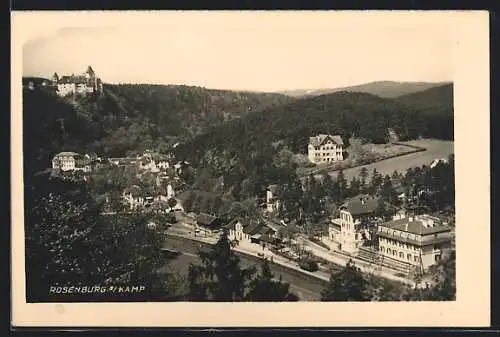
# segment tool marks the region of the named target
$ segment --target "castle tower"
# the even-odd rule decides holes
[[[59,77],[57,73],[54,73],[53,77],[52,75],[52,80],[53,84],[57,84],[59,81]]]
[[[94,80],[95,76],[95,73],[90,65],[89,65],[86,72],[85,73],[86,78],[92,80]]]

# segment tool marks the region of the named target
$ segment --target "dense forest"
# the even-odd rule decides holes
[[[185,86],[143,85],[104,85],[104,95],[89,96],[63,100],[42,90],[24,90],[23,110],[25,133],[31,139],[50,142],[57,151],[74,150],[97,153],[112,156],[119,156],[134,152],[142,151],[146,148],[155,148],[161,151],[167,149],[176,142],[189,139],[225,122],[264,108],[270,108],[291,101],[289,97],[277,94],[224,91]],[[45,136],[35,133],[44,132]],[[40,126],[43,130],[34,130]]]
[[[279,147],[286,147],[294,153],[306,153],[309,136],[321,133],[340,134],[346,144],[352,136],[374,143],[386,143],[389,129],[393,129],[402,141],[422,137],[445,139],[452,139],[453,119],[452,105],[445,109],[447,102],[453,102],[449,97],[452,93],[451,86],[446,86],[439,91],[443,97],[434,98],[435,110],[429,105],[424,108],[410,106],[403,98],[401,103],[364,93],[341,92],[297,100],[293,102],[254,113],[212,129],[177,148],[177,154],[197,166],[212,166],[216,173],[229,178],[237,176],[248,176],[270,164],[277,153]]]
[[[395,99],[396,102],[403,104],[416,110],[420,115],[424,125],[422,133],[422,137],[431,137],[441,139],[453,139],[454,135],[454,130],[453,87],[452,83],[410,94],[401,96]]]

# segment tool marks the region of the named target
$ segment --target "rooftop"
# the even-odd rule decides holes
[[[373,196],[365,194],[361,194],[347,200],[341,207],[341,208],[345,209],[354,216],[359,215],[363,215],[372,213],[378,208],[380,198]]]
[[[340,135],[335,135],[319,134],[319,135],[312,137],[309,138],[309,144],[310,144],[314,146],[319,146],[326,142],[327,140],[331,140],[338,145],[343,145],[343,143],[342,139]]]
[[[79,155],[78,153],[74,152],[61,152],[57,154],[53,157],[73,156],[75,156]]]
[[[257,234],[265,225],[264,224],[259,222],[257,222],[250,224],[244,228],[244,233],[251,235]]]
[[[438,218],[429,216],[418,216],[416,217],[411,217],[394,220],[383,223],[380,226],[409,233],[421,235],[432,234],[442,232],[450,231],[451,227],[444,225],[440,222]]]
[[[224,226],[227,229],[234,229],[236,224],[239,222],[240,223],[241,223],[244,228],[248,226],[250,224],[245,220],[243,220],[241,219],[236,218],[232,220],[229,223]]]
[[[217,217],[204,213],[199,213],[196,220],[198,224],[199,224],[206,227],[216,227],[217,224],[216,223],[218,219]]]

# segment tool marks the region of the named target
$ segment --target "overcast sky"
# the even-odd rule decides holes
[[[70,16],[65,13],[51,13],[52,17],[44,17],[39,13],[36,20],[31,21],[31,32],[23,50],[23,75],[50,77],[55,71],[60,75],[83,72],[89,64],[105,83],[144,83],[196,85],[211,88],[268,91],[332,88],[382,80],[435,82],[453,80],[453,55],[454,41],[450,24],[436,16],[424,20],[425,14],[419,13],[403,16],[387,12],[383,15],[307,12],[301,13],[265,12],[197,13],[154,13],[119,17],[111,14]]]

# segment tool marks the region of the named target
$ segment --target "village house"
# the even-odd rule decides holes
[[[228,237],[232,240],[237,240],[238,242],[242,242],[258,244],[263,246],[276,244],[279,241],[278,236],[278,229],[271,225],[267,222],[262,220],[250,220],[234,219],[225,226],[224,227],[228,232]]]
[[[79,75],[62,76],[60,79],[57,73],[55,73],[52,78],[52,84],[57,87],[57,94],[62,97],[77,94],[86,95],[90,93],[101,93],[103,89],[103,86],[101,81],[96,75],[94,71],[90,65],[87,69],[83,74]]]
[[[219,232],[222,226],[221,221],[218,217],[214,216],[204,213],[200,213],[196,218],[196,227],[204,231],[205,235],[211,235],[215,234]]]
[[[376,214],[381,201],[379,197],[372,196],[364,194],[359,195],[349,199],[343,204],[339,208],[336,212],[337,217],[332,218],[329,228],[329,234],[330,243],[340,250],[352,254],[356,254],[364,241],[370,237],[369,227],[376,218]]]
[[[134,185],[124,190],[123,195],[123,197],[125,201],[128,205],[131,211],[132,210],[136,210],[141,208],[145,206],[147,194],[138,186]]]
[[[226,225],[224,227],[228,232],[228,238],[233,241],[235,240],[240,242],[242,241],[246,241],[250,242],[250,236],[244,232],[244,228],[249,226],[250,222],[246,220],[238,219],[236,218],[231,221]]]
[[[385,258],[394,259],[416,267],[423,271],[435,263],[442,258],[443,254],[451,248],[451,227],[447,224],[442,222],[439,218],[428,215],[416,215],[397,219],[379,224],[378,229],[379,252]]]
[[[52,169],[59,169],[63,171],[81,171],[86,173],[91,171],[91,161],[90,156],[81,154],[74,152],[60,152],[53,157],[52,162]]]
[[[341,136],[337,135],[332,135],[320,134],[316,136],[309,138],[308,151],[308,158],[310,162],[315,163],[321,163],[339,161],[343,161],[343,142]]]
[[[121,158],[108,158],[108,162],[116,166],[137,166],[139,161],[137,158],[123,157],[119,157]]]
[[[278,194],[278,186],[274,184],[273,185],[269,185],[266,190],[266,211],[269,213],[276,213],[279,209],[280,201],[279,203]]]
[[[151,193],[143,189],[136,185],[134,185],[126,189],[125,189],[122,196],[126,204],[129,206],[130,210],[136,210],[149,207],[153,205],[153,203],[160,201],[166,202],[170,199],[168,196],[161,193]]]
[[[176,181],[167,176],[165,176],[160,174],[156,176],[156,186],[165,190],[167,199],[169,199],[175,197],[175,191],[174,187],[179,185],[179,182]]]
[[[169,157],[158,153],[154,153],[148,150],[146,150],[142,155],[138,155],[137,157],[139,165],[139,169],[148,170],[155,173],[161,170],[167,170],[170,166],[169,161]]]

